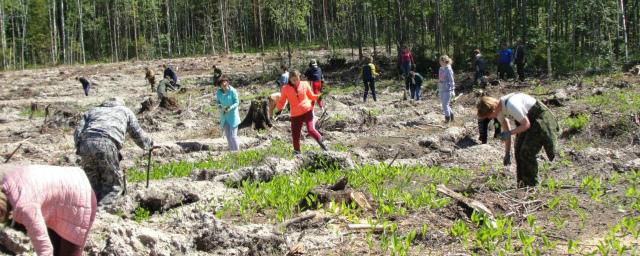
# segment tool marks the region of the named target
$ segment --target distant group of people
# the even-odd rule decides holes
[[[6,221],[9,215],[17,222],[24,225],[38,255],[81,255],[99,205],[114,200],[122,191],[125,180],[120,164],[125,137],[128,133],[138,146],[150,154],[157,145],[141,128],[134,113],[126,107],[122,99],[113,97],[83,114],[74,132],[75,147],[82,168],[33,165],[28,166],[0,165],[0,221]],[[538,168],[536,155],[543,147],[549,159],[553,160],[557,149],[558,123],[552,113],[543,103],[524,93],[512,93],[498,98],[482,96],[477,104],[477,113],[481,141],[486,144],[489,122],[500,123],[501,129],[497,125],[495,135],[505,142],[504,165],[511,165],[512,136],[516,136],[514,151],[517,168],[517,186],[534,186],[538,183],[537,176]],[[302,126],[306,126],[308,134],[316,141],[322,150],[328,150],[321,135],[315,128],[314,105],[324,110],[323,94],[324,76],[316,60],[311,60],[305,73],[306,81],[301,80],[301,73],[296,70],[289,71],[286,65],[281,66],[281,73],[277,80],[280,90],[269,97],[269,114],[279,114],[287,105],[290,109],[291,133],[294,154],[300,154],[300,141]],[[227,140],[230,152],[239,150],[237,132],[240,121],[239,110],[240,99],[237,91],[218,67],[214,65],[212,82],[216,86],[215,103],[220,112],[220,126]],[[455,115],[450,106],[451,99],[455,94],[455,81],[451,58],[444,55],[439,58],[438,91],[445,122],[453,122]],[[409,49],[405,48],[398,59],[411,100],[421,100],[421,87],[425,78],[414,70],[415,61]],[[171,65],[164,65],[163,77],[156,87],[154,71],[146,68],[145,77],[160,98],[166,97],[167,90],[179,88],[177,72]],[[366,103],[370,90],[373,100],[377,101],[375,86],[376,77],[380,75],[371,57],[367,57],[362,69],[362,78],[365,88],[363,99]],[[510,49],[502,49],[500,56],[499,74],[508,76],[511,57]],[[479,50],[475,50],[476,80],[483,81],[486,65]],[[517,48],[514,58],[520,79],[523,79],[524,48]],[[82,84],[85,95],[89,94],[91,83],[86,78],[76,77]],[[509,121],[514,121],[516,125],[512,130]]]

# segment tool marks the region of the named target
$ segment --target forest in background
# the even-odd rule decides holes
[[[489,59],[493,59],[503,42],[512,48],[520,38],[526,40],[528,68],[533,72],[562,74],[574,71],[611,69],[637,59],[640,53],[640,0],[368,0],[364,1],[344,0],[48,0],[0,0],[0,70],[7,70],[63,64],[79,64],[223,54],[239,52],[284,51],[291,49],[328,49],[353,48],[361,56],[365,46],[389,55],[402,45],[413,47],[414,53],[432,59],[441,54],[450,54],[459,68],[469,68],[466,64],[475,48],[481,49]]]

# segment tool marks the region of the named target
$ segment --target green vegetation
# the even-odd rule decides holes
[[[27,107],[19,113],[19,115],[25,117],[29,117],[40,118],[45,116],[45,112],[44,110],[39,108],[35,110],[33,110],[29,107]]]
[[[640,93],[635,92],[628,90],[611,90],[598,95],[589,96],[584,99],[584,103],[596,107],[604,112],[613,113],[636,113],[640,112]]]
[[[590,120],[590,116],[586,114],[579,114],[574,117],[569,117],[564,120],[565,123],[571,130],[579,132],[583,131],[584,129],[588,124]]]
[[[134,221],[138,222],[138,223],[149,220],[151,214],[150,211],[145,208],[141,207],[139,207],[135,209],[134,214]]]
[[[204,161],[194,162],[181,161],[162,164],[152,163],[152,168],[150,172],[150,179],[164,179],[168,178],[189,176],[193,170],[200,169],[214,169],[227,171],[253,165],[256,165],[262,162],[268,157],[292,158],[292,148],[289,143],[281,140],[273,140],[270,147],[262,149],[252,149],[240,151],[236,153],[227,153],[218,158],[210,158]],[[134,167],[127,170],[127,180],[131,182],[138,182],[146,180],[146,163],[139,163],[138,167]],[[315,147],[309,147],[303,144],[303,150],[308,150],[315,149]]]
[[[243,182],[240,188],[244,194],[240,199],[227,202],[225,212],[230,213],[238,212],[245,217],[263,209],[273,209],[275,213],[275,220],[281,221],[299,212],[298,204],[302,199],[307,200],[309,204],[317,203],[317,198],[306,197],[308,191],[317,185],[334,183],[342,177],[347,177],[351,187],[368,192],[379,206],[376,210],[377,217],[381,219],[391,216],[403,216],[410,210],[415,210],[423,207],[434,208],[439,208],[449,203],[448,199],[438,197],[435,188],[435,184],[447,184],[452,181],[456,182],[468,176],[468,172],[461,169],[445,169],[437,167],[426,167],[422,166],[408,167],[389,167],[385,165],[364,165],[348,171],[332,168],[322,172],[318,172],[314,170],[306,170],[294,175],[286,175],[278,176],[268,182],[259,182],[247,181]],[[359,211],[353,206],[347,205],[340,208],[344,215],[354,220],[359,218],[357,214],[349,214],[349,211]],[[428,185],[422,186],[407,186],[417,181]]]

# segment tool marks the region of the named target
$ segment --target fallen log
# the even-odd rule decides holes
[[[454,191],[448,188],[444,184],[440,184],[436,187],[436,191],[453,199],[480,213],[484,214],[491,220],[491,224],[495,226],[495,219],[494,215],[491,210],[482,203],[480,201],[466,197],[461,194]]]
[[[280,230],[284,229],[293,224],[298,223],[309,220],[315,218],[316,214],[317,213],[311,213],[309,214],[297,217],[287,220],[282,223],[277,225],[275,228],[276,230]]]
[[[385,228],[381,225],[373,224],[348,224],[348,229],[351,230],[357,231],[364,230],[368,231],[370,230],[374,232],[382,232],[384,229]]]

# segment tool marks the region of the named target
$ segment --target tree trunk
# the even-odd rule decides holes
[[[7,46],[6,39],[6,30],[4,6],[4,0],[0,0],[0,42],[2,50],[2,70],[5,70],[7,67],[6,50]]]
[[[152,3],[154,7],[152,11],[154,16],[154,20],[156,33],[157,50],[160,54],[160,58],[164,57],[163,56],[161,43],[160,36],[160,28],[158,18],[158,13],[160,9],[161,8],[156,8],[158,7],[158,3],[154,0]]]
[[[365,26],[364,25],[364,13],[366,12],[365,8],[366,8],[362,1],[359,4],[359,10],[358,21],[359,25],[355,27],[360,28],[357,30],[358,40],[358,59],[361,60],[363,59],[363,45],[362,34]]]
[[[624,44],[625,58],[625,62],[628,62],[628,40],[626,22],[624,7],[624,3],[623,0],[620,0],[619,2],[620,6],[620,10],[621,14],[622,24],[624,36]]]
[[[226,0],[221,0],[220,3],[220,13],[222,38],[224,49],[225,54],[229,54],[229,47],[228,43],[226,27],[225,18],[225,9],[224,7]]]
[[[64,1],[62,0],[60,1],[61,27],[62,48],[63,59],[63,63],[68,64],[69,64],[67,54],[67,44],[65,26],[65,20],[64,11],[65,13],[64,6]]]
[[[168,49],[168,53],[170,57],[172,56],[172,52],[171,37],[172,36],[171,31],[171,21],[169,0],[167,0],[165,1],[166,17],[166,22],[167,32],[166,30]]]
[[[327,0],[322,0],[322,1],[323,21],[325,42],[325,47],[326,49],[330,49],[330,45],[328,29],[327,14]]]
[[[547,72],[549,77],[553,77],[552,68],[552,64],[551,45],[551,20],[552,14],[551,12],[552,10],[551,2],[552,1],[548,0],[547,7]]]
[[[132,2],[133,21],[134,39],[133,37],[134,42],[135,52],[135,59],[138,60],[139,60],[138,38],[138,33],[137,28],[138,24],[137,17],[137,1],[133,1],[135,2]]]
[[[84,42],[83,22],[83,10],[82,5],[80,0],[77,0],[78,10],[79,19],[80,33],[80,39],[82,58],[82,63],[85,64],[86,64],[86,60]]]
[[[27,29],[27,24],[28,8],[27,4],[25,0],[20,1],[23,13],[22,16],[22,29],[21,33],[22,39],[21,45],[22,43],[21,50],[21,69],[25,69],[25,54],[26,42],[25,44]]]

